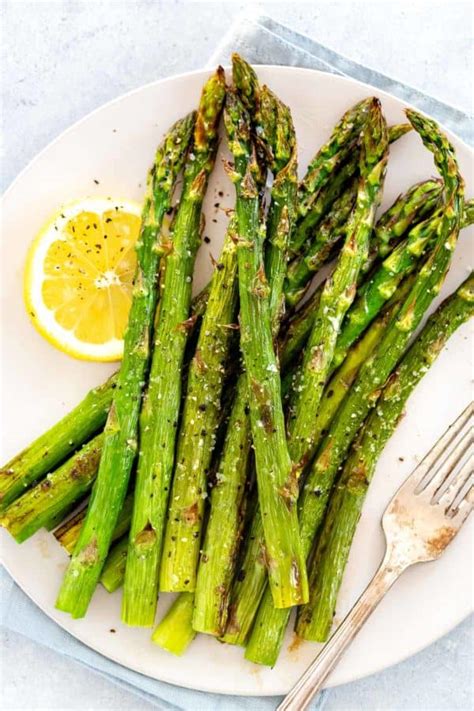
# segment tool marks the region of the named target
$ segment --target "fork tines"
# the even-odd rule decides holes
[[[463,510],[472,506],[474,461],[473,456],[473,442],[474,404],[471,403],[448,429],[415,470],[408,481],[413,488],[413,493],[429,499],[430,503],[443,505],[450,516],[455,516],[462,505]]]

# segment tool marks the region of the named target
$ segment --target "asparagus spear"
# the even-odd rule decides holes
[[[351,450],[329,505],[311,567],[312,584],[310,602],[300,610],[296,629],[299,636],[305,639],[323,642],[327,639],[332,625],[338,593],[351,546],[366,494],[378,460],[386,443],[394,431],[402,413],[407,399],[417,384],[434,362],[450,337],[461,325],[474,316],[474,273],[449,297],[445,300],[429,320],[384,387],[377,403],[377,408],[371,412]]]
[[[427,148],[433,152],[436,164],[445,182],[445,208],[437,239],[433,250],[422,267],[415,282],[397,314],[385,332],[377,349],[361,368],[350,392],[343,402],[336,418],[320,446],[305,483],[299,500],[299,516],[303,547],[307,557],[322,520],[336,475],[359,428],[378,399],[381,389],[396,366],[427,309],[440,288],[450,263],[459,232],[463,206],[463,182],[459,172],[453,148],[435,122],[412,110],[406,110],[409,120],[420,135]],[[271,611],[270,601],[264,598],[262,604],[266,609],[265,643],[257,636],[263,629],[261,624],[255,627],[256,636],[252,642],[253,633],[246,652],[246,658],[265,664],[278,656],[278,652],[289,617],[277,610]]]
[[[0,471],[0,511],[5,509],[33,483],[43,477],[97,432],[105,423],[117,380],[116,373],[102,385],[90,391],[86,396],[73,410],[37,439],[27,448],[7,463]]]
[[[183,191],[173,230],[171,250],[167,257],[163,291],[158,315],[148,389],[140,416],[140,442],[134,503],[122,605],[122,620],[129,625],[149,626],[153,624],[158,596],[158,578],[164,525],[171,477],[174,461],[174,452],[181,395],[181,369],[187,337],[185,322],[189,315],[194,261],[199,242],[201,210],[209,175],[213,168],[217,147],[217,130],[225,93],[224,71],[220,67],[204,86],[197,116],[192,145],[185,165]]]
[[[288,303],[294,305],[298,303],[304,294],[305,288],[311,278],[331,256],[343,237],[345,226],[353,209],[357,193],[357,180],[353,179],[348,188],[335,200],[331,209],[321,224],[317,228],[314,239],[304,255],[293,260],[289,266],[285,288],[285,293]]]
[[[156,276],[160,257],[158,245],[159,234],[164,215],[170,206],[173,188],[177,175],[182,167],[194,124],[193,114],[175,124],[157,151],[154,164],[149,176],[142,217],[142,225],[137,246],[138,261],[134,292],[125,339],[124,355],[113,400],[106,424],[103,450],[98,475],[86,518],[76,549],[67,569],[57,600],[57,607],[75,617],[82,617],[86,611],[95,588],[110,545],[111,536],[126,493],[130,472],[135,458],[137,443],[137,428],[143,383],[149,359],[149,344],[157,294]]]
[[[351,154],[357,144],[359,137],[371,110],[372,98],[370,97],[361,101],[347,111],[336,125],[327,143],[323,145],[310,163],[305,177],[299,186],[298,195],[298,215],[303,218],[310,210],[321,187],[325,185],[336,168],[340,166]]]
[[[236,316],[237,298],[237,261],[234,230],[231,226],[225,241],[220,261],[217,265],[212,279],[208,307],[205,313],[195,355],[190,366],[187,394],[178,441],[176,464],[163,545],[160,579],[160,589],[166,591],[193,591],[195,587],[208,475],[220,416],[221,396],[224,385],[233,332],[231,328]]]
[[[305,243],[313,233],[336,199],[340,196],[357,173],[359,165],[359,150],[358,140],[354,140],[361,132],[368,114],[369,98],[354,107],[347,112],[335,128],[329,143],[322,147],[309,166],[308,171],[300,186],[298,194],[298,222],[292,236],[291,245],[291,251],[294,256],[299,256]],[[342,156],[346,158],[348,146],[349,157],[341,164],[340,155],[338,151],[339,127],[347,115],[358,112],[357,130],[347,144],[347,133],[341,143]],[[390,144],[397,140],[412,128],[409,124],[394,125],[388,129],[388,140]],[[311,170],[311,166],[315,163],[319,163],[316,183],[310,176],[314,175]],[[335,153],[331,156],[333,149]]]
[[[156,628],[152,636],[152,641],[159,646],[175,655],[180,656],[184,653],[196,634],[192,626],[193,603],[194,595],[191,593],[181,593],[176,599]]]
[[[10,505],[1,518],[0,522],[20,544],[41,528],[48,525],[59,516],[63,517],[73,504],[90,491],[98,469],[101,454],[104,435],[100,433],[60,467]]]
[[[337,341],[330,373],[343,362],[348,349],[364,331],[397,288],[403,278],[415,268],[423,251],[431,245],[430,241],[436,237],[436,229],[439,225],[440,216],[433,215],[433,219],[429,219],[415,226],[407,236],[411,237],[409,244],[405,238],[394,250],[393,255],[389,254],[372,275],[359,289],[355,300],[344,319]],[[304,348],[312,328],[323,288],[321,284],[288,322],[280,344],[280,365],[283,372],[287,371]],[[473,200],[466,201],[461,227],[466,227],[474,222]],[[400,230],[397,221],[392,221],[393,234],[399,234]],[[402,251],[410,244],[410,251],[405,255]],[[386,212],[381,217],[378,224],[385,221]]]
[[[344,227],[352,210],[358,183],[354,182],[337,200],[323,222],[318,228],[315,239],[305,255],[293,261],[289,268],[286,288],[287,300],[291,303],[298,303],[311,276],[318,271],[341,239],[344,233]],[[411,225],[415,224],[430,213],[439,201],[442,185],[439,180],[428,180],[415,185],[397,199],[394,203],[380,218],[376,224],[374,246],[368,263],[362,267],[365,273],[379,255],[386,256],[390,251],[394,241],[398,240]]]
[[[296,511],[292,505],[288,483],[291,479],[291,463],[286,442],[278,366],[273,347],[268,288],[263,262],[262,242],[259,230],[259,206],[258,193],[252,173],[255,156],[252,150],[249,116],[235,91],[229,91],[226,98],[225,124],[234,161],[233,179],[237,192],[236,208],[239,236],[237,246],[238,260],[241,333],[241,343],[248,383],[251,428],[254,445],[260,505],[263,513],[270,583],[277,607],[285,607],[303,601],[307,595],[305,562],[301,554]]]
[[[342,320],[354,298],[360,270],[368,255],[370,238],[383,184],[388,154],[388,143],[386,126],[378,99],[373,99],[363,135],[363,147],[360,164],[360,179],[356,206],[349,222],[344,246],[334,272],[327,280],[323,288],[316,318],[305,352],[301,373],[296,387],[288,422],[290,452],[297,471],[301,471],[314,452],[314,419],[331,364]]]
[[[229,590],[234,573],[244,517],[245,493],[250,445],[250,428],[247,406],[247,383],[245,373],[239,380],[234,405],[228,427],[227,436],[214,487],[211,491],[211,507],[198,574],[193,621],[196,630],[215,635],[222,635],[227,617]],[[238,57],[234,56],[236,83],[243,98],[248,92],[253,100],[252,107],[256,110],[257,133],[266,149],[269,166],[274,176],[267,226],[266,274],[269,285],[269,307],[273,333],[277,334],[283,309],[283,286],[286,270],[290,229],[293,222],[297,183],[296,166],[296,140],[289,110],[267,87],[259,88],[257,79],[252,69]],[[254,108],[258,101],[259,110]]]
[[[53,534],[63,548],[71,555],[73,552],[79,537],[82,526],[87,512],[87,508],[83,508],[71,518],[64,522]],[[124,535],[129,529],[131,519],[133,504],[133,491],[127,495],[117,520],[115,528],[112,535],[112,542],[116,541]]]
[[[258,609],[258,619],[273,615],[274,608],[271,595],[267,590],[265,594],[265,604],[259,604],[266,587],[267,581],[265,562],[263,533],[260,516],[256,515],[252,522],[239,574],[233,588],[230,617],[223,640],[232,644],[245,645]],[[344,397],[353,383],[362,364],[371,352],[385,330],[411,284],[404,284],[397,299],[395,295],[384,313],[373,323],[364,336],[350,351],[344,363],[327,384],[322,396],[321,403],[315,423],[316,434],[315,441],[319,441],[332,421]],[[291,611],[280,611],[276,613],[288,612],[287,619]]]
[[[113,545],[106,560],[101,574],[100,581],[104,588],[110,593],[118,589],[123,583],[125,575],[128,547],[128,535],[125,535]]]
[[[356,340],[390,297],[394,294],[403,278],[414,271],[423,255],[433,244],[436,239],[442,220],[442,212],[437,211],[428,219],[414,226],[409,232],[405,239],[401,241],[379,266],[368,281],[364,283],[346,317],[340,334],[338,338],[332,364],[332,369],[336,368],[344,359],[348,349]],[[461,228],[467,225],[462,219]]]
[[[401,238],[407,230],[422,219],[430,215],[439,203],[443,187],[442,180],[429,179],[414,185],[404,194],[398,197],[393,204],[384,214],[378,222],[375,233],[377,252],[381,257],[385,257],[391,250],[391,246],[395,238]]]

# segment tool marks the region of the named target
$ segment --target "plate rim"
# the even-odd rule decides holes
[[[0,207],[18,183],[44,154],[65,136],[98,113],[125,100],[129,97],[151,88],[173,83],[178,80],[196,76],[207,77],[213,69],[206,67],[176,74],[149,82],[129,90],[101,104],[72,123],[52,139],[35,154],[13,179],[2,194],[0,202]],[[171,680],[165,676],[153,677],[133,665],[125,664],[112,654],[99,651],[90,641],[86,641],[79,632],[68,629],[59,617],[55,616],[55,607],[50,610],[37,601],[18,581],[5,560],[0,546],[0,561],[14,582],[31,601],[50,619],[65,631],[94,652],[125,668],[151,679],[165,682],[177,687],[209,693],[247,697],[260,696],[268,697],[276,695],[265,692],[257,694],[243,691],[235,692],[227,689],[209,690],[209,687],[196,684],[177,683],[175,679]],[[282,72],[317,75],[331,78],[331,80],[342,85],[348,84],[358,86],[364,90],[372,92],[381,98],[386,97],[399,103],[404,107],[420,111],[417,107],[394,94],[349,76],[335,74],[305,67],[273,64],[255,64],[257,71],[261,69]],[[425,649],[455,628],[473,612],[466,613],[461,614],[454,623],[448,622],[444,625],[440,634],[436,633],[428,641],[424,641],[404,655],[400,656],[396,662],[379,664],[377,667],[343,682],[332,683],[330,678],[323,688],[333,688],[343,683],[350,683],[367,677],[403,662]],[[474,148],[438,120],[434,119],[450,139],[454,138],[470,156],[474,159]],[[228,73],[231,66],[225,63],[224,68]],[[421,111],[424,115],[431,117],[428,113]]]

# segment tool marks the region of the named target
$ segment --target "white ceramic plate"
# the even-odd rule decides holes
[[[22,300],[22,270],[28,244],[41,225],[61,203],[80,196],[112,195],[139,199],[143,192],[143,181],[155,147],[170,123],[196,106],[206,71],[200,71],[151,84],[109,103],[66,131],[27,167],[8,190],[3,202],[2,279],[3,291],[2,344],[3,420],[1,461],[5,461],[78,403],[89,387],[102,382],[112,367],[78,362],[50,347],[29,324]],[[111,596],[99,588],[85,620],[74,621],[53,608],[67,557],[51,534],[42,531],[20,547],[2,531],[3,562],[18,584],[45,613],[85,644],[127,667],[160,680],[207,691],[234,694],[267,695],[286,693],[319,649],[312,644],[291,645],[291,631],[277,666],[272,670],[246,663],[241,649],[224,646],[203,635],[194,642],[184,658],[173,657],[151,644],[149,630],[125,628],[119,621],[120,592]],[[329,679],[330,685],[348,682],[403,660],[449,631],[472,610],[470,535],[467,525],[440,561],[409,570],[382,603]],[[382,555],[383,541],[379,523],[382,512],[393,491],[470,399],[471,358],[467,326],[458,331],[408,403],[406,415],[381,458],[355,540],[336,615],[339,620],[367,583]],[[357,82],[314,71],[281,67],[260,67],[258,73],[292,108],[298,136],[302,170],[344,110],[372,92],[380,96],[389,123],[403,121],[403,102]],[[434,174],[433,160],[414,133],[392,146],[383,207],[414,182]],[[207,231],[212,243],[202,249],[197,262],[196,290],[206,282],[211,270],[208,253],[218,254],[226,218],[222,208],[232,203],[233,191],[219,165],[207,196]],[[436,304],[466,276],[470,254],[468,230],[464,231],[450,273]],[[452,135],[466,183],[467,195],[474,194],[471,151]],[[160,617],[172,598],[163,594],[158,605]]]

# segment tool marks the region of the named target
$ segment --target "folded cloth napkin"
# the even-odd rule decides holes
[[[275,697],[240,697],[209,694],[181,688],[151,679],[122,667],[88,648],[67,633],[41,612],[15,584],[5,571],[0,571],[0,592],[2,623],[5,628],[25,636],[79,662],[131,692],[167,711],[266,711],[274,708],[279,700]],[[249,61],[256,64],[275,64],[299,66],[349,76],[371,84],[396,95],[435,117],[466,140],[471,138],[469,117],[460,111],[399,82],[350,60],[309,38],[297,33],[266,16],[243,16],[225,36],[208,63],[212,67],[219,61],[228,64],[231,51],[239,51]],[[330,691],[323,691],[313,703],[312,711],[322,711]]]
[[[303,35],[279,23],[266,15],[242,15],[239,22],[233,25],[224,37],[206,65],[212,67],[218,62],[229,63],[229,55],[234,51],[238,51],[250,62],[256,64],[271,64],[303,67],[346,76],[364,82],[394,95],[437,119],[445,126],[468,143],[473,144],[473,125],[472,116],[462,111],[401,82],[360,64],[338,53],[313,39]]]

